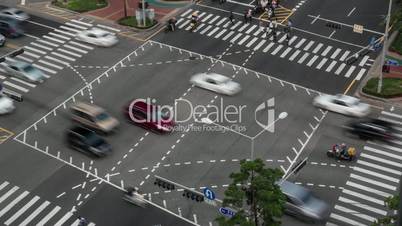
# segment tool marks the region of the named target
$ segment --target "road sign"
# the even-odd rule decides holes
[[[211,189],[207,188],[205,188],[204,191],[204,197],[210,200],[214,200],[215,199],[215,195],[213,191]]]
[[[354,32],[362,34],[364,29],[363,25],[355,24],[354,23],[353,30]]]
[[[220,213],[225,216],[230,218],[232,217],[237,213],[233,210],[232,210],[229,208],[223,207],[220,207],[219,210]]]

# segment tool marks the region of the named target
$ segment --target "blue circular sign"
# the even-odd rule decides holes
[[[211,189],[207,188],[205,188],[203,193],[204,193],[205,198],[210,199],[208,200],[213,200],[215,199],[215,195],[213,191]]]

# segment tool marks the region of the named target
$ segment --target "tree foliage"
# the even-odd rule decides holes
[[[281,224],[281,217],[283,214],[284,209],[285,197],[277,183],[281,179],[282,173],[279,169],[274,169],[266,168],[262,159],[257,159],[253,161],[248,161],[242,160],[240,163],[240,172],[230,174],[232,181],[225,193],[225,197],[223,201],[223,206],[228,206],[238,211],[235,216],[231,218],[219,217],[216,219],[220,226],[232,226],[236,225],[245,226],[257,226],[262,225],[273,226],[277,226]]]
[[[393,214],[377,220],[372,226],[395,226],[398,216],[398,214]],[[394,196],[393,196],[386,198],[385,203],[386,206],[391,210],[399,210],[399,207],[400,199],[398,195]]]

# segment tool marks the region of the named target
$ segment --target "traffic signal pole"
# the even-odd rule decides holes
[[[389,25],[391,14],[392,0],[389,0],[389,4],[387,16],[386,21],[386,27],[384,36],[383,49],[381,58],[381,62],[379,78],[377,90],[377,93],[381,93],[382,89],[383,81],[383,72],[382,67],[383,67],[385,63],[385,59],[387,48],[388,35]]]

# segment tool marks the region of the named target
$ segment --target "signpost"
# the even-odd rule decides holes
[[[209,188],[205,188],[203,191],[204,197],[205,197],[204,201],[208,204],[213,206],[217,206],[215,199],[216,197],[214,192]]]
[[[231,208],[224,207],[220,207],[219,210],[220,213],[226,217],[230,217],[229,218],[233,217],[236,213],[235,211],[230,209]]]
[[[354,23],[353,30],[354,32],[362,34],[364,29],[363,25],[355,24]]]

